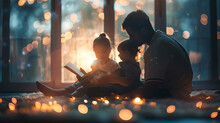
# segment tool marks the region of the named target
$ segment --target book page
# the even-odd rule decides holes
[[[84,75],[73,63],[69,62],[64,66],[64,67],[77,75],[81,77],[85,76]]]

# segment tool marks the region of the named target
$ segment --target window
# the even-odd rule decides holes
[[[62,0],[62,12],[61,31],[62,63],[61,67],[62,73],[62,82],[73,82],[77,80],[77,79],[74,74],[65,69],[63,66],[69,62],[71,62],[75,64],[78,68],[82,68],[86,70],[87,72],[91,71],[90,64],[91,66],[92,62],[96,59],[94,52],[93,54],[93,47],[92,47],[94,39],[99,36],[100,32],[104,32],[104,23],[103,0],[79,0]]]
[[[209,0],[192,0],[194,1],[186,0],[168,0],[166,1],[167,9],[167,34],[172,36],[175,39],[181,44],[182,44],[187,51],[189,55],[190,60],[193,70],[193,81],[205,81],[210,80],[211,67],[210,58],[211,60],[210,44],[211,40],[210,39],[210,30],[209,11],[210,7],[209,6]]]
[[[113,0],[24,0],[0,0],[0,83],[0,91],[9,90],[20,90],[24,91],[35,87],[35,81],[51,82],[46,84],[59,88],[66,86],[77,80],[74,74],[63,68],[69,62],[74,63],[77,67],[85,69],[87,72],[91,70],[90,65],[96,58],[92,47],[93,41],[102,31],[108,33],[112,41],[113,47],[112,58],[119,62],[120,58],[118,56],[117,47],[119,43],[129,37],[121,28],[122,22],[129,13],[140,8],[148,14],[155,29],[160,29],[177,40],[188,52],[194,73],[193,80],[196,84],[204,83],[213,86],[216,79],[220,77],[220,15],[219,11],[220,1],[200,0]],[[213,42],[214,37],[213,28],[213,16],[211,16],[213,12],[217,14],[217,40]],[[140,63],[142,70],[142,78],[144,74],[144,66],[143,57],[144,51],[147,47],[143,45],[140,50],[143,51],[137,57]],[[217,10],[211,6],[217,1]],[[218,57],[218,60],[212,60]],[[207,89],[207,86],[203,86]],[[11,11],[6,11],[8,9]]]
[[[50,66],[51,62],[50,59],[50,34],[51,24],[50,17],[51,19],[50,6],[51,5],[50,0],[46,1],[28,1],[26,2],[21,0],[19,1],[15,0],[11,0],[10,3],[10,50],[9,55],[10,53],[9,66],[9,80],[12,82],[25,82],[46,81],[50,81]]]
[[[154,0],[134,0],[126,1],[116,0],[114,7],[115,13],[115,45],[116,51],[115,49],[116,55],[116,61],[120,62],[120,58],[118,56],[119,52],[118,54],[117,48],[120,43],[124,40],[128,38],[129,38],[127,34],[122,30],[121,26],[125,18],[129,13],[138,9],[141,9],[148,14],[149,17],[152,24],[153,26],[154,24]],[[140,66],[142,70],[141,78],[144,78],[144,64],[143,57],[145,45],[143,45],[140,49],[140,51],[142,51],[140,55],[138,55],[138,58],[137,58],[140,63]]]

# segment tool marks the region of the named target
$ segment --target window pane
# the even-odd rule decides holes
[[[167,34],[172,36],[174,38],[181,44],[182,44],[187,51],[188,52],[191,63],[193,70],[193,80],[195,81],[206,80],[210,80],[210,55],[211,57],[210,50],[210,33],[209,12],[209,0],[167,0]]]
[[[62,29],[61,33],[62,53],[62,82],[73,82],[77,80],[75,75],[64,68],[63,66],[69,62],[71,62],[77,66],[78,68],[82,68],[86,70],[87,72],[91,70],[90,66],[92,62],[96,59],[92,47],[93,41],[98,35],[99,37],[99,33],[104,31],[103,25],[104,25],[103,0],[62,0],[62,23],[61,27]]]
[[[32,0],[26,2],[25,0],[11,0],[10,26],[10,58],[9,63],[10,61],[10,81],[15,82],[21,81],[26,82],[34,82],[38,80],[41,81],[50,81],[51,64],[50,57],[50,37],[51,25],[50,0],[42,1],[40,0],[36,1]]]
[[[130,12],[135,11],[138,9],[140,9],[147,13],[154,28],[154,0],[116,0],[115,3],[114,7],[115,11],[115,43],[116,57],[116,61],[121,61],[117,54],[119,54],[117,50],[118,45],[124,40],[128,38],[128,36],[121,28],[121,26],[125,18]],[[144,74],[144,64],[143,57],[145,45],[144,47],[144,44],[140,50],[141,52],[138,56],[138,58],[137,58],[140,64],[140,66],[142,70],[141,78],[143,78]]]
[[[1,0],[0,3],[0,83],[2,80],[2,25],[3,21],[2,23],[3,17],[3,1]]]
[[[217,29],[218,33],[217,31],[218,46],[218,71],[219,81],[220,79],[220,1],[218,0],[217,1]]]

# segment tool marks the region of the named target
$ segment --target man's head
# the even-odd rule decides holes
[[[150,22],[149,18],[147,14],[141,10],[136,10],[138,11],[134,11],[129,14],[128,15],[125,19],[122,25],[123,30],[127,30],[126,31],[130,37],[130,39],[135,40],[138,45],[141,46],[142,44],[150,42],[151,39],[153,34],[154,34],[154,30]]]

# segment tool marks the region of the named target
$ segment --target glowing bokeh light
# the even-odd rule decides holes
[[[82,104],[81,103],[78,107],[78,111],[83,114],[87,114],[88,112],[88,107],[86,105]]]
[[[132,112],[128,109],[122,109],[121,111],[120,109],[119,116],[122,120],[123,120],[127,121],[131,119],[133,116]]]
[[[213,119],[217,117],[218,116],[218,112],[212,112],[210,115],[211,118]]]
[[[84,103],[88,103],[88,99],[87,101],[85,98]]]
[[[51,13],[49,11],[45,11],[44,14],[44,16],[45,20],[49,20],[51,17]]]
[[[102,20],[104,20],[104,13],[102,12],[98,14],[98,17]]]
[[[1,99],[0,97],[0,103],[4,102],[3,101],[2,97]]]
[[[62,106],[59,104],[55,104],[54,103],[53,108],[54,111],[59,113],[62,112]]]
[[[17,103],[17,99],[13,97],[12,96],[11,102],[12,100],[12,103],[16,104]]]
[[[108,99],[107,101],[106,99],[104,102],[105,105],[108,105],[109,103]]]
[[[14,111],[15,109],[15,105],[13,103],[9,103],[8,106],[11,111]]]
[[[36,0],[27,0],[28,4],[33,4],[35,1]]]
[[[188,39],[190,37],[190,33],[188,31],[184,31],[183,34],[183,38]]]
[[[171,27],[167,27],[166,30],[168,35],[173,35],[174,33],[174,29]]]
[[[32,51],[33,49],[33,45],[32,44],[28,44],[27,47],[26,47],[28,52]]]
[[[26,0],[19,0],[18,3],[19,6],[23,6],[26,2]]]
[[[200,101],[196,103],[196,107],[200,109],[202,108],[202,101]]]
[[[69,31],[65,33],[65,39],[68,40],[72,38],[72,33]]]
[[[33,48],[35,48],[35,50],[38,46],[38,41],[33,41],[32,44]]]
[[[36,109],[41,109],[41,103],[36,101],[35,104]]]
[[[202,14],[201,17],[200,21],[202,25],[207,25],[208,21],[208,16],[206,14]]]
[[[220,32],[217,32],[217,39],[220,40]]]
[[[152,107],[156,107],[157,105],[157,103],[155,102],[149,102],[149,105]]]
[[[167,107],[167,113],[173,113],[175,110],[175,106],[173,105],[171,105]]]
[[[132,102],[134,103],[132,104],[141,105],[145,103],[145,100],[138,97],[136,97],[135,100],[134,98]]]
[[[50,43],[50,38],[48,37],[44,37],[43,40],[43,45],[49,45]]]
[[[92,101],[93,106],[94,105],[97,105],[99,103],[96,101]]]

